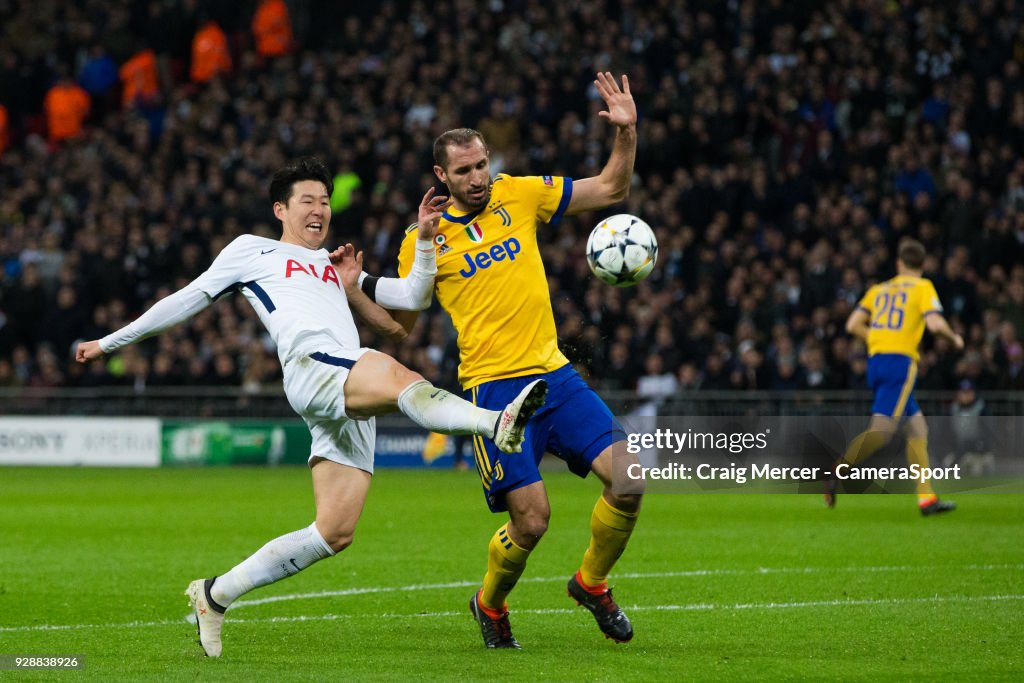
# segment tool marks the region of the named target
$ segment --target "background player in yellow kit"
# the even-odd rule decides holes
[[[913,394],[917,376],[918,349],[925,327],[934,334],[948,338],[957,350],[964,349],[962,336],[953,331],[942,314],[943,310],[931,280],[921,277],[926,254],[924,246],[916,240],[906,239],[898,247],[897,276],[869,289],[847,321],[846,330],[867,342],[868,348],[868,381],[874,393],[873,414],[868,430],[853,439],[839,462],[854,465],[866,459],[886,445],[906,418],[907,439],[906,452],[908,463],[928,467],[927,424]],[[927,479],[917,481],[918,502],[921,513],[926,516],[955,509],[954,503],[939,500]],[[835,503],[835,479],[830,477],[826,483],[825,500],[831,508]]]
[[[626,437],[608,408],[580,377],[559,349],[546,276],[535,234],[540,223],[556,225],[564,215],[601,209],[628,197],[636,150],[636,109],[625,75],[620,86],[610,73],[598,73],[594,84],[608,108],[599,114],[617,128],[612,152],[600,175],[575,181],[567,177],[490,175],[489,151],[481,133],[471,129],[448,130],[434,142],[435,175],[448,186],[454,205],[444,213],[435,240],[437,255],[436,296],[454,320],[460,351],[459,376],[467,397],[479,406],[497,405],[506,395],[538,378],[547,379],[548,401],[528,425],[522,453],[508,459],[483,438],[474,440],[474,457],[491,511],[509,511],[509,520],[491,538],[484,584],[469,603],[488,647],[519,648],[509,625],[506,597],[524,571],[528,557],[547,529],[551,507],[537,466],[546,450],[565,460],[572,471],[583,478],[592,470],[605,485],[592,514],[590,543],[578,572],[568,581],[569,594],[593,613],[604,635],[623,643],[633,637],[632,625],[613,599],[605,579],[625,547],[640,512],[640,495],[619,495],[612,491],[612,446]],[[400,272],[405,273],[413,263],[415,234],[412,230],[401,247]],[[404,317],[403,323],[410,327],[414,318]]]

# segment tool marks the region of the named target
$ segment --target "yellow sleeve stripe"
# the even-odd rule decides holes
[[[908,399],[916,379],[917,369],[917,364],[911,361],[908,371],[907,377],[903,386],[897,403],[894,409],[893,417],[896,418],[902,417]]]
[[[405,234],[407,235],[417,228],[419,224],[414,222],[405,229]]]

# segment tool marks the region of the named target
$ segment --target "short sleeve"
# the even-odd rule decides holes
[[[568,206],[572,196],[573,181],[571,177],[549,176],[527,176],[515,178],[517,185],[516,190],[522,198],[530,197],[534,202],[536,207],[536,215],[539,220],[550,225],[558,225]]]
[[[944,310],[933,284],[930,280],[924,280],[920,289],[920,307],[923,315],[928,315],[933,313],[942,314]]]
[[[244,272],[245,265],[251,260],[254,245],[248,236],[244,235],[237,238],[227,245],[214,260],[210,267],[195,280],[194,284],[214,300],[241,284],[245,283]]]

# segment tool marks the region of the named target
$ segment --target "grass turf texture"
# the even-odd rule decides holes
[[[207,660],[198,646],[182,592],[191,579],[224,571],[271,538],[310,523],[313,513],[309,473],[302,468],[137,470],[0,468],[0,655],[86,655],[84,672],[0,672],[14,680],[282,680],[316,680],[340,676],[352,680],[641,680],[790,678],[1021,679],[1024,626],[1024,495],[960,494],[960,509],[945,517],[921,519],[910,496],[843,496],[833,511],[812,495],[649,495],[639,526],[611,581],[638,634],[630,645],[616,645],[600,636],[591,616],[566,597],[565,586],[586,546],[597,485],[560,472],[545,476],[553,504],[552,524],[512,599],[512,625],[524,651],[486,651],[466,605],[484,571],[486,542],[503,518],[486,512],[474,474],[442,471],[384,471],[377,474],[353,547],[289,580],[252,592],[242,600],[332,591],[352,592],[233,607],[225,626],[223,659]],[[438,584],[418,590],[401,590],[412,584]]]

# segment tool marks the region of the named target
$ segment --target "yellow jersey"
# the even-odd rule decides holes
[[[465,214],[450,207],[442,217],[434,240],[438,272],[435,278],[435,296],[451,316],[457,332],[460,354],[459,381],[466,390],[487,381],[555,371],[569,362],[559,349],[547,279],[536,236],[539,223],[558,224],[572,196],[572,178],[545,176],[515,177],[499,173],[492,181],[489,202],[484,208]],[[408,230],[399,253],[399,274],[404,277],[409,273],[415,253],[415,226]]]
[[[908,356],[916,363],[919,359],[918,347],[925,328],[925,316],[932,314],[942,314],[943,310],[932,281],[924,278],[902,275],[872,286],[857,305],[869,315],[867,344],[869,356],[890,353]]]

